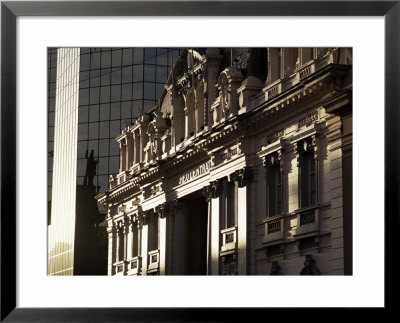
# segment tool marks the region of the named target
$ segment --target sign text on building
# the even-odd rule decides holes
[[[207,162],[201,165],[200,165],[193,169],[189,171],[184,173],[184,174],[173,180],[173,186],[175,186],[180,185],[185,183],[208,172],[212,166],[212,161],[207,161]]]

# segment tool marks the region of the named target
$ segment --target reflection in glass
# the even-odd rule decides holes
[[[144,99],[155,99],[155,85],[156,84],[152,83],[145,82],[144,85]]]
[[[112,103],[111,106],[111,118],[109,119],[113,120],[116,119],[120,119],[120,104],[119,102],[117,103]]]
[[[112,51],[112,67],[121,66],[121,59],[122,51],[119,49],[115,50],[114,48]]]
[[[118,120],[116,121],[111,121],[110,124],[110,136],[115,138],[120,132],[120,121]]]
[[[91,64],[90,68],[93,70],[94,69],[99,69],[100,67],[100,54],[101,53],[92,51],[91,56],[90,54],[91,60]]]
[[[131,101],[127,101],[129,102],[122,102],[121,105],[121,119],[131,119]]]
[[[110,116],[110,105],[108,104],[100,104],[100,120],[109,120]]]
[[[143,81],[143,65],[134,65],[133,68],[133,82],[139,82]]]
[[[121,92],[121,86],[119,85],[115,85],[111,86],[111,102],[116,102],[120,100]]]
[[[155,82],[155,66],[153,65],[145,65],[144,68],[144,81]]]
[[[99,132],[99,124],[97,123],[89,123],[89,139],[95,139],[99,137],[98,130]]]
[[[99,122],[99,138],[109,138],[109,129],[110,123],[109,121]]]
[[[99,70],[91,70],[90,73],[90,87],[93,87],[100,86],[100,79],[101,71]]]
[[[80,158],[84,158],[85,156],[85,155],[87,148],[88,142],[86,141],[79,141],[78,144],[77,153],[77,157]]]
[[[142,99],[143,97],[143,84],[141,83],[133,83],[132,94],[132,98],[133,100]]]
[[[117,155],[119,159],[119,147],[118,143],[114,140],[112,140],[114,139],[110,140],[110,156],[115,156]]]
[[[110,85],[111,83],[111,69],[102,69],[101,72],[101,85]]]
[[[110,102],[110,86],[102,86],[100,90],[100,103],[103,103]]]
[[[125,48],[127,49],[123,49],[123,56],[122,65],[130,65],[132,64],[133,52],[132,48]]]
[[[103,140],[99,140],[99,156],[108,156],[109,152],[109,139],[101,139]]]
[[[107,68],[111,67],[111,52],[109,51],[104,51],[102,52],[101,63],[101,68]]]
[[[132,75],[133,67],[131,66],[127,66],[122,68],[122,83],[131,83],[132,81]]]
[[[116,67],[118,68],[113,68],[111,74],[111,84],[120,84],[121,82],[122,71],[121,67]]]
[[[91,105],[89,108],[89,122],[99,121],[99,105]]]
[[[98,175],[108,175],[108,158],[99,158],[98,165]]]
[[[97,87],[93,88],[90,88],[90,104],[95,104],[99,103],[99,97],[100,89]]]
[[[79,139],[83,140],[87,140],[88,138],[88,125],[86,124],[79,124],[78,127],[78,135]]]
[[[131,100],[131,84],[123,84],[122,86],[121,101],[124,101]]]

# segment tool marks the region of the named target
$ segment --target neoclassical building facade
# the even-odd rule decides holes
[[[348,48],[247,48],[239,49],[197,48],[184,50],[172,69],[158,104],[147,113],[140,114],[134,124],[126,123],[122,132],[116,139],[120,146],[120,169],[118,174],[111,175],[109,189],[95,197],[108,209],[108,275],[352,275],[352,51]]]

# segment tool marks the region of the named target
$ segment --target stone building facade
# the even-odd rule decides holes
[[[121,134],[116,138],[120,146],[120,172],[110,177],[109,189],[95,198],[108,209],[108,275],[352,275],[352,50],[347,48],[262,48],[238,49],[199,48],[184,50],[172,69],[158,104],[147,113],[141,114],[134,124],[126,124]]]

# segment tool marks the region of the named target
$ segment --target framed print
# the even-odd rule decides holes
[[[397,1],[72,1],[3,1],[1,5],[1,136],[2,140],[1,255],[1,321],[176,321],[233,321],[241,310],[245,315],[265,315],[272,308],[333,307],[391,308],[390,287],[398,285],[389,256],[397,251],[391,238],[398,232],[398,104],[399,5]],[[104,263],[98,262],[97,249],[85,244],[92,235],[103,249]],[[97,200],[104,218],[87,220]],[[54,193],[52,205],[43,200],[50,190]],[[92,204],[77,199],[89,194]],[[70,208],[74,214],[70,220],[66,214]],[[68,240],[70,230],[75,230],[73,238]],[[54,166],[64,171],[55,175]],[[65,150],[60,154],[54,142]]]

